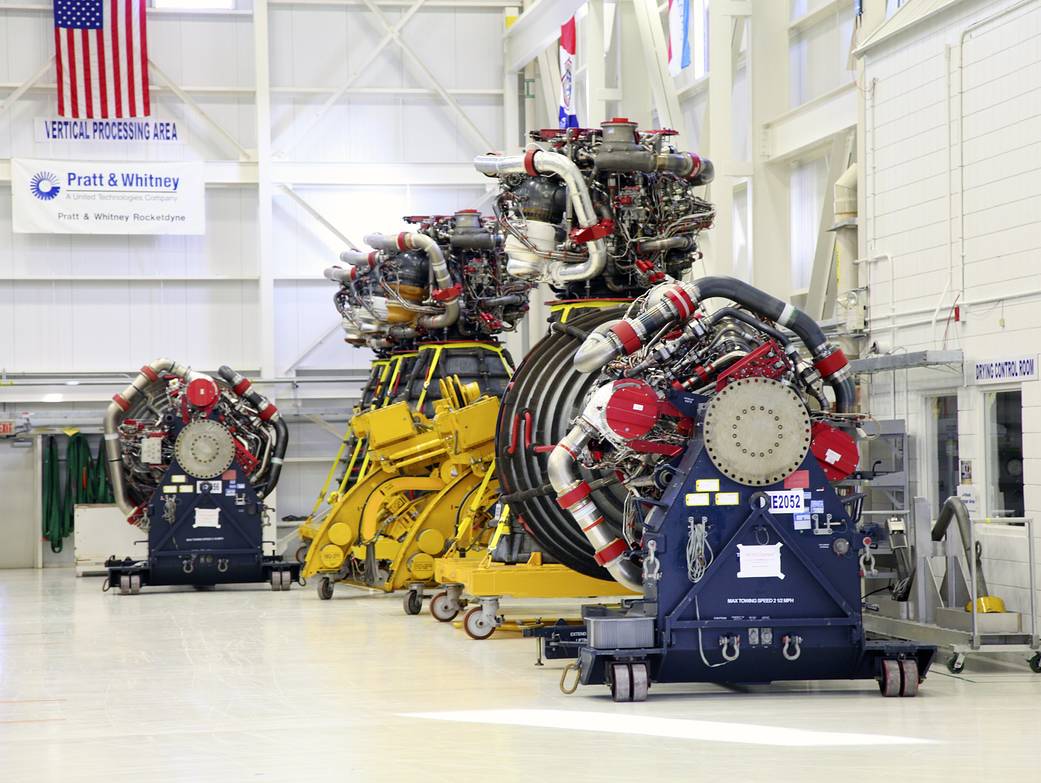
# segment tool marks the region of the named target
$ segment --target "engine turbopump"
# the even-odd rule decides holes
[[[532,142],[522,156],[481,155],[474,159],[476,168],[484,174],[501,179],[497,210],[509,261],[508,272],[523,279],[547,282],[567,298],[597,295],[618,297],[640,292],[669,276],[679,278],[700,257],[696,235],[711,224],[714,214],[712,206],[694,194],[694,187],[711,183],[714,173],[712,162],[693,153],[678,151],[668,143],[672,130],[641,131],[625,117],[603,122],[600,129],[543,130],[531,132]]]
[[[107,466],[116,502],[129,521],[148,533],[149,555],[147,562],[112,559],[107,564],[113,585],[118,579],[121,592],[136,592],[142,584],[191,584],[203,587],[221,582],[247,582],[269,580],[276,589],[288,589],[299,568],[263,554],[264,498],[276,487],[288,444],[288,428],[274,404],[254,389],[250,381],[228,367],[221,367],[216,378],[167,359],[160,359],[142,367],[136,378],[123,392],[114,396],[104,419]]]
[[[341,285],[334,300],[342,316],[348,343],[366,345],[379,352],[392,348],[409,348],[418,340],[487,339],[504,331],[512,331],[527,310],[528,284],[510,278],[506,273],[502,242],[493,219],[483,218],[476,210],[462,210],[452,216],[406,217],[405,221],[416,226],[416,230],[395,235],[369,234],[364,239],[373,251],[347,250],[340,255],[343,264],[326,269],[325,277]]]

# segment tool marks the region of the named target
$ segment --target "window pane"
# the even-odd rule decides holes
[[[790,212],[790,240],[791,284],[793,289],[798,291],[809,287],[812,266],[819,232],[827,174],[827,160],[820,158],[815,160],[799,164],[792,169],[790,180],[791,205]]]
[[[1019,390],[990,393],[985,395],[988,492],[987,504],[988,514],[992,516],[1024,516],[1022,433],[1022,396]]]
[[[936,436],[935,451],[937,459],[936,470],[936,486],[935,507],[939,508],[948,497],[956,495],[959,482],[958,413],[956,394],[940,396],[933,401],[936,418]]]

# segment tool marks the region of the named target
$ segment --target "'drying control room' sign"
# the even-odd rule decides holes
[[[997,384],[1033,380],[1038,379],[1037,355],[976,361],[969,365],[970,378],[968,382],[980,385]]]
[[[14,232],[20,233],[101,234],[203,234],[205,230],[205,193],[202,162],[155,163],[151,162],[130,163],[11,159],[11,176]]]

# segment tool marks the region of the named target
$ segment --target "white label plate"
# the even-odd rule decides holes
[[[769,513],[773,514],[793,514],[805,512],[805,497],[802,489],[796,489],[795,490],[775,491],[766,492],[770,499]]]

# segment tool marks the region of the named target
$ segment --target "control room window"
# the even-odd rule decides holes
[[[936,493],[934,500],[938,509],[947,498],[956,494],[959,482],[959,452],[958,407],[956,394],[934,397],[932,402],[935,419]]]
[[[1018,390],[987,393],[984,397],[985,410],[988,488],[987,510],[989,516],[1016,517],[1024,516],[1023,454],[1022,445],[1022,393]]]

